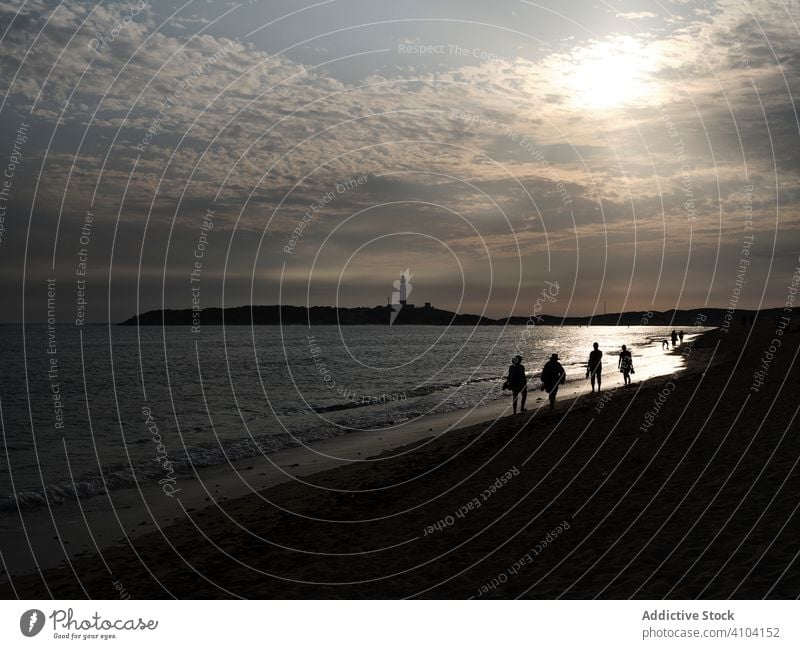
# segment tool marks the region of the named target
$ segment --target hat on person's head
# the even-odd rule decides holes
[[[521,363],[522,357],[520,354],[516,355],[512,358],[512,363],[517,364]]]
[[[551,356],[551,360],[559,360],[559,358],[557,353],[553,353]]]

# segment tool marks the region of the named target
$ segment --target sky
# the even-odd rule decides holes
[[[799,2],[766,0],[590,2],[556,1],[317,1],[56,3],[0,1],[0,285],[4,322],[41,321],[50,315],[60,322],[115,322],[149,309],[273,304],[363,306],[386,304],[402,271],[410,274],[409,302],[492,316],[531,314],[543,289],[557,293],[543,311],[557,315],[682,308],[784,306],[800,252],[800,124],[794,98],[800,91]]]

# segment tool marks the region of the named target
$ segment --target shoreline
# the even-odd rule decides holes
[[[562,399],[555,412],[532,412],[454,428],[430,441],[378,453],[379,466],[362,462],[309,472],[310,480],[279,483],[258,492],[185,513],[182,520],[57,568],[0,583],[3,596],[116,597],[109,580],[122,578],[131,597],[261,597],[265,598],[526,597],[757,597],[796,593],[797,578],[792,572],[770,583],[800,547],[800,542],[786,533],[794,502],[777,496],[791,478],[797,441],[786,434],[796,419],[798,377],[789,370],[797,355],[796,334],[786,334],[786,351],[767,378],[771,388],[740,399],[723,399],[726,389],[744,395],[760,349],[743,355],[744,332],[724,336],[714,329],[696,338],[685,369],[676,376],[655,378],[593,398]],[[519,560],[564,521],[556,543],[532,563]],[[655,403],[659,411],[646,432],[639,430]],[[740,504],[755,489],[760,507]],[[675,387],[662,398],[667,380]],[[762,518],[766,502],[773,516]]]
[[[121,546],[128,541],[179,522],[189,513],[255,495],[278,485],[295,482],[313,486],[316,474],[363,463],[386,462],[413,450],[423,450],[449,434],[471,429],[489,430],[503,418],[511,416],[511,400],[509,392],[503,398],[472,407],[425,415],[401,424],[387,431],[356,431],[259,456],[241,459],[221,465],[196,469],[193,475],[178,478],[180,497],[165,497],[160,486],[143,481],[138,486],[114,490],[94,497],[56,504],[59,522],[57,535],[47,534],[41,530],[52,531],[52,518],[47,508],[23,511],[26,521],[26,531],[10,528],[7,522],[20,519],[11,514],[0,525],[0,545],[5,546],[4,557],[7,564],[18,566],[14,576],[29,575],[63,566],[65,554],[72,560]],[[579,398],[589,398],[588,381],[580,378],[565,384],[559,393],[556,411],[570,410]],[[528,409],[524,416],[530,419],[548,412],[546,394],[534,388],[529,390]],[[664,374],[632,383],[630,390],[639,389],[668,375]],[[33,560],[28,549],[32,537],[37,548],[37,560]],[[666,351],[664,355],[681,356],[679,347]],[[692,335],[689,340],[718,331],[713,330]],[[675,373],[686,373],[691,367],[673,369]],[[92,529],[92,540],[86,538],[86,528]],[[607,390],[603,394],[624,388],[618,386]]]

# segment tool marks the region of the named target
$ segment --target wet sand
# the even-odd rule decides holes
[[[400,452],[395,448],[380,462],[358,462],[304,474],[303,482],[283,482],[237,498],[233,492],[208,507],[190,507],[162,529],[140,532],[127,542],[43,572],[0,583],[1,596],[117,598],[120,583],[132,598],[178,597],[351,598],[425,597],[652,598],[796,597],[800,591],[797,563],[800,541],[792,532],[797,524],[800,444],[796,414],[798,408],[797,333],[786,333],[757,392],[751,389],[776,328],[771,321],[748,331],[712,332],[699,338],[687,356],[688,368],[677,376],[654,379],[622,388],[620,375],[606,367],[606,389],[602,397],[586,395],[561,400],[555,413],[537,409],[535,400],[527,413],[479,422],[468,418],[460,429],[447,431],[451,424],[433,424]]]

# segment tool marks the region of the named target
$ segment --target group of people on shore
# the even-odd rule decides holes
[[[684,335],[685,335],[683,330],[676,332],[676,330],[672,330],[670,337],[672,344],[672,348],[675,348],[678,344],[678,340],[682,344],[684,339]],[[669,341],[666,337],[662,341],[662,349],[669,349]]]
[[[518,401],[521,413],[526,410],[525,406],[527,397],[528,380],[521,355],[515,355],[512,360],[503,388],[511,390],[513,414],[517,414]],[[543,368],[540,377],[540,384],[541,390],[547,392],[551,410],[554,406],[559,387],[566,382],[566,373],[559,361],[558,353],[553,353]],[[603,353],[599,348],[599,343],[594,342],[586,367],[586,378],[591,381],[592,393],[594,393],[596,383],[598,393],[601,389],[603,365],[602,361]],[[625,385],[629,385],[631,381],[630,375],[635,373],[631,354],[626,345],[622,345],[618,360],[618,370],[622,373]]]

